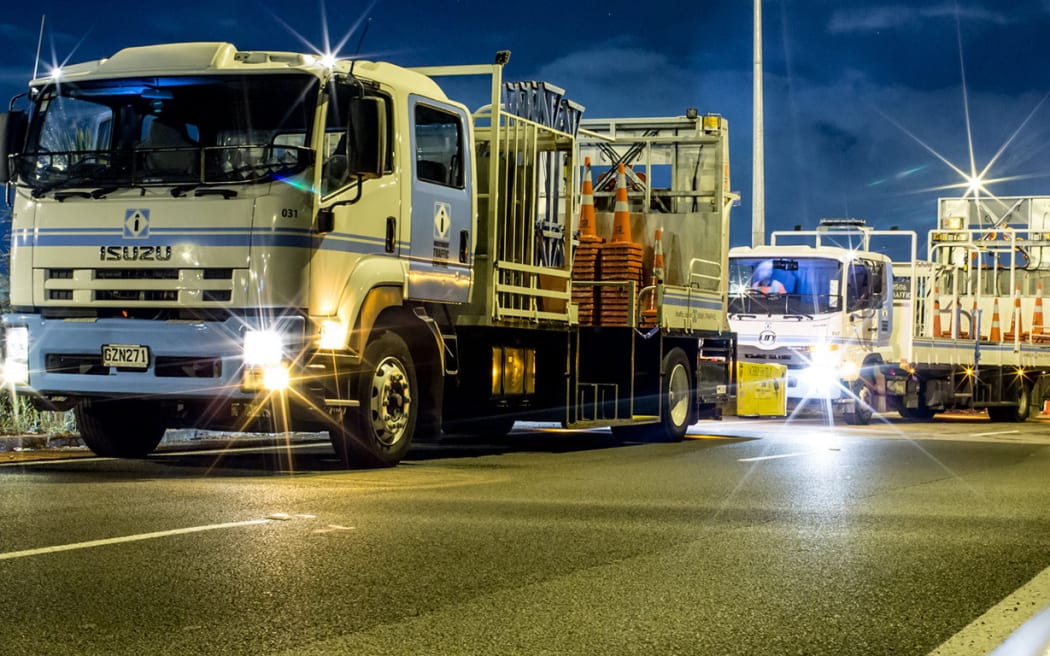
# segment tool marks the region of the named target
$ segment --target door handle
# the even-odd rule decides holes
[[[464,264],[468,262],[469,248],[469,230],[461,230],[460,233],[459,256],[459,261]]]
[[[385,251],[388,253],[394,253],[396,245],[396,218],[392,216],[386,218],[386,228]]]

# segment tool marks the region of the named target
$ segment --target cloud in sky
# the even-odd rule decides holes
[[[1004,13],[992,10],[976,5],[957,5],[952,2],[924,7],[903,4],[876,6],[857,9],[838,9],[833,12],[828,24],[828,30],[833,34],[840,34],[914,28],[931,19],[954,19],[957,15],[960,20],[1006,25],[1018,19]]]

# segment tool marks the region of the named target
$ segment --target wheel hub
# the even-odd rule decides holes
[[[370,408],[373,427],[379,441],[389,446],[394,444],[404,436],[408,423],[412,400],[406,373],[402,364],[394,358],[386,358],[377,366],[373,376],[370,398]]]

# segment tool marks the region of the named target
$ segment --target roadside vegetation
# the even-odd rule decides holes
[[[27,399],[14,396],[10,390],[5,390],[0,396],[0,434],[10,435],[33,434],[45,434],[51,436],[62,436],[74,434],[76,430],[73,412],[52,412],[35,410]],[[9,269],[9,257],[7,240],[5,238],[0,245],[0,311],[7,313],[10,309],[8,273]],[[10,219],[6,209],[0,208],[0,221],[5,223]]]

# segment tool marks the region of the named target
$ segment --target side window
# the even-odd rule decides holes
[[[847,311],[851,312],[858,310],[867,309],[872,306],[872,282],[870,269],[865,264],[855,263],[850,265],[848,272],[847,291]]]
[[[353,182],[348,174],[347,129],[347,120],[349,100],[353,95],[360,95],[362,87],[346,84],[329,84],[328,89],[328,102],[321,156],[322,171],[321,182],[321,195],[325,196]],[[387,149],[384,171],[389,173],[393,171],[393,128],[392,105],[388,98],[386,103]]]
[[[451,187],[460,188],[464,187],[462,161],[463,127],[459,118],[455,114],[422,105],[417,105],[415,112],[416,173],[418,180]]]

